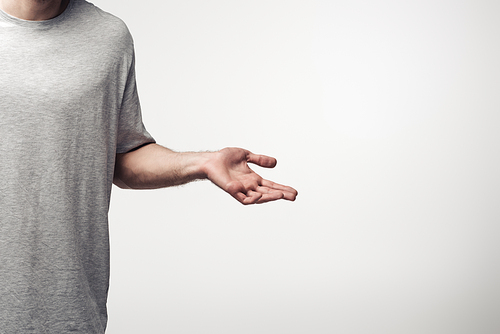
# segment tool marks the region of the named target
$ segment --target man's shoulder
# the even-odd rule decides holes
[[[123,20],[112,14],[105,11],[93,4],[85,0],[71,0],[74,2],[71,11],[72,11],[71,15],[75,16],[75,20],[73,22],[78,30],[82,29],[81,33],[85,31],[92,36],[99,36],[99,39],[103,42],[112,41],[114,45],[116,43],[129,45],[133,44],[132,38],[127,26]]]
[[[96,28],[101,30],[102,33],[111,33],[129,35],[129,31],[126,25],[123,20],[112,14],[103,10],[95,5],[85,0],[71,0],[74,2],[72,10],[74,15],[78,16],[85,21]]]

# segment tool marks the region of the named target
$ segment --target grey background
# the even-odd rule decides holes
[[[143,2],[101,0],[94,3],[126,21],[135,39],[139,88],[146,126],[160,143],[176,150],[214,150],[227,146],[238,146],[279,158],[276,170],[259,170],[265,177],[296,187],[301,194],[295,203],[278,202],[262,206],[244,207],[206,181],[178,188],[153,191],[125,191],[114,188],[111,211],[112,275],[109,304],[109,333],[483,333],[500,333],[499,201],[500,47],[499,1],[307,1],[303,0],[229,1],[151,1]]]

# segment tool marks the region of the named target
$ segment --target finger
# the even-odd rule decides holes
[[[293,201],[297,197],[298,193],[294,188],[276,183],[273,182],[268,180],[263,179],[261,182],[261,185],[268,188],[282,191],[284,194],[284,198],[288,200],[292,200]]]
[[[247,156],[247,162],[253,163],[258,165],[259,166],[267,168],[273,168],[277,165],[277,161],[275,158],[263,155],[259,155],[249,152]]]
[[[259,187],[257,183],[253,184],[255,185],[245,187],[241,182],[231,182],[226,190],[230,195],[241,203],[245,205],[257,203],[262,196],[262,192],[254,191]]]
[[[248,193],[250,194],[245,194],[241,192],[231,195],[238,201],[242,204],[247,205],[253,204],[257,203],[262,196],[262,194],[254,192]]]
[[[263,194],[261,198],[256,202],[256,204],[260,204],[269,202],[279,200],[284,198],[283,193],[276,191],[277,192],[272,192],[265,194]]]
[[[247,195],[240,193],[246,197],[244,198],[241,197],[242,199],[241,203],[245,205],[253,204],[258,203],[258,201],[262,198],[263,194],[261,193],[250,190],[249,192],[248,190]]]
[[[262,189],[260,189],[258,190],[265,191],[267,192],[262,192],[262,196],[261,197],[257,202],[259,204],[268,202],[273,201],[279,200],[284,198],[284,193],[281,191],[268,189],[264,190]]]
[[[238,192],[239,193],[231,194],[238,202],[239,202],[243,204],[245,204],[245,199],[246,201],[247,197],[244,193]]]
[[[296,198],[296,192],[292,192],[281,190],[272,189],[265,187],[259,187],[257,190],[264,194],[265,200],[270,199],[268,200],[286,199],[284,200],[294,201]]]

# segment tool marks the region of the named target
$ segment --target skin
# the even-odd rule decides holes
[[[63,12],[69,3],[69,0],[0,0],[0,9],[10,15],[24,20],[37,21],[41,21],[51,19],[57,16]]]
[[[264,179],[250,169],[248,164],[252,163],[265,168],[272,168],[276,166],[276,159],[268,156],[254,154],[244,149],[238,148],[226,148],[216,152],[184,153],[175,152],[156,144],[149,144],[137,150],[127,153],[117,155],[114,183],[121,188],[144,189],[152,189],[173,186],[187,183],[194,180],[203,179],[208,179],[243,204],[258,204],[281,199],[294,201],[298,192],[293,188],[275,183]]]
[[[156,144],[149,144],[134,151],[116,156],[114,183],[121,188],[134,189],[153,189],[179,185],[196,180],[208,179],[243,204],[258,204],[281,199],[294,201],[298,192],[293,188],[275,183],[264,179],[250,169],[249,164],[254,164],[267,168],[274,168],[277,162],[274,158],[262,155],[257,155],[240,148],[226,148],[216,152],[183,153],[174,151]],[[10,15],[24,20],[39,21],[51,19],[61,14],[67,7],[69,0],[0,0],[0,9]]]

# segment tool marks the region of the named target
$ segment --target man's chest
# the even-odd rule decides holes
[[[26,100],[40,104],[47,103],[58,105],[70,105],[75,103],[80,104],[84,100],[88,100],[104,91],[109,91],[115,85],[119,85],[122,70],[120,62],[120,58],[94,50],[90,47],[77,46],[73,45],[65,46],[57,44],[41,43],[29,45],[12,45],[15,43],[3,43],[0,39],[0,95],[3,101],[14,99],[19,102]]]
[[[68,129],[77,128],[83,124],[91,124],[102,125],[106,119],[111,119],[119,108],[127,76],[128,65],[125,57],[118,52],[113,52],[113,48],[98,44],[90,45],[69,36],[51,36],[41,33],[7,38],[0,33],[0,124],[25,130],[46,124],[55,125]]]

